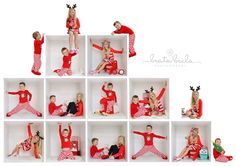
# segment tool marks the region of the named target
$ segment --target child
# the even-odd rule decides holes
[[[72,75],[71,65],[72,61],[72,57],[76,55],[77,53],[77,51],[73,52],[74,53],[68,52],[70,51],[66,48],[64,46],[61,50],[61,52],[63,55],[63,64],[61,68],[62,69],[57,69],[53,71],[58,74],[60,76],[62,76],[66,74],[70,76]]]
[[[69,116],[83,116],[83,94],[81,93],[77,93],[76,98],[76,102],[70,102],[67,107],[67,110],[66,111]]]
[[[41,75],[41,72],[40,74],[39,70],[41,66],[41,55],[42,45],[44,42],[44,34],[42,34],[42,38],[41,39],[41,34],[37,31],[35,31],[32,35],[35,40],[34,41],[34,62],[31,72],[36,75]]]
[[[62,125],[63,124],[59,123],[59,134],[61,142],[61,148],[62,150],[60,154],[59,155],[58,159],[59,161],[67,159],[75,160],[75,157],[73,155],[72,150],[71,152],[72,144],[71,140],[72,130],[69,122],[68,126],[69,130],[67,129],[63,129],[62,131]]]
[[[133,118],[137,118],[141,116],[147,116],[147,112],[145,108],[139,104],[139,97],[136,95],[135,94],[132,98],[132,102],[130,106],[131,113],[131,117]]]
[[[166,155],[165,155],[159,151],[157,149],[154,145],[153,140],[155,138],[163,139],[167,140],[167,137],[160,136],[153,133],[152,132],[152,127],[151,125],[147,125],[146,127],[146,131],[144,132],[139,132],[135,131],[132,133],[140,135],[144,137],[144,144],[143,148],[134,155],[132,157],[133,161],[134,160],[139,157],[143,155],[148,152],[151,152],[157,155],[158,157],[159,155],[162,159],[166,160],[168,159]]]
[[[225,155],[225,151],[221,146],[221,139],[219,138],[217,138],[213,144],[214,145],[213,152],[214,157],[216,161],[221,162],[227,162],[232,160],[234,158],[231,156],[227,156]]]
[[[117,62],[114,57],[114,54],[121,54],[123,53],[123,49],[120,51],[116,50],[112,48],[111,49],[110,42],[106,40],[105,39],[102,43],[102,46],[100,46],[94,43],[93,44],[91,39],[90,42],[92,43],[92,47],[93,47],[101,51],[102,51],[103,55],[102,58],[102,62],[97,66],[96,70],[91,72],[93,74],[98,73],[98,74],[108,66],[112,66],[116,64],[114,63],[118,63]],[[111,74],[113,73],[108,73]]]
[[[66,22],[66,27],[68,28],[69,40],[69,46],[70,52],[73,52],[72,48],[73,42],[73,36],[74,38],[75,51],[78,51],[79,47],[78,40],[78,34],[80,34],[79,27],[80,29],[80,22],[78,18],[76,16],[76,12],[75,7],[76,9],[76,4],[74,4],[71,8],[71,6],[67,4],[67,5],[68,10],[69,8],[68,15]]]
[[[134,47],[135,38],[135,34],[134,34],[133,30],[126,26],[122,25],[119,21],[115,21],[113,25],[116,29],[116,30],[112,32],[112,35],[117,34],[128,34],[129,36],[129,57],[137,56],[136,55],[136,53]]]
[[[99,141],[98,138],[93,138],[91,142],[92,142],[92,146],[90,148],[90,154],[91,158],[98,159],[100,159],[103,154],[104,148],[99,149],[97,148],[98,142]]]
[[[56,97],[55,95],[51,95],[50,98],[50,102],[48,106],[48,108],[50,115],[55,116],[64,116],[66,113],[63,111],[62,106],[63,108],[63,104],[61,104],[57,106],[56,107],[55,101],[56,103]]]
[[[24,109],[30,112],[39,117],[42,117],[42,113],[41,113],[33,108],[30,104],[30,102],[32,98],[32,94],[27,90],[25,88],[26,85],[25,82],[20,82],[19,85],[19,91],[17,92],[8,92],[8,94],[15,95],[19,95],[19,104],[11,111],[6,114],[7,117],[9,117],[13,115],[14,114],[15,114]]]
[[[34,155],[36,159],[40,159],[42,155],[42,143],[41,143],[43,139],[44,138],[40,136],[40,132],[38,130],[34,136],[33,137],[31,130],[31,124],[33,123],[29,123],[27,127],[28,129],[28,138],[21,143],[17,145],[16,146],[14,149],[8,156],[9,157],[13,156],[16,157],[19,155],[20,151],[25,151],[25,152],[29,151],[33,148]]]
[[[104,115],[107,116],[113,114],[114,114],[114,104],[117,104],[117,100],[116,93],[113,89],[113,85],[110,81],[110,83],[107,83],[105,82],[102,87],[102,91],[107,95],[100,100],[100,104],[103,105],[103,110],[100,110],[98,114]],[[107,86],[107,89],[104,88]]]
[[[183,114],[192,119],[200,119],[202,115],[202,101],[199,97],[199,93],[200,87],[199,85],[195,90],[191,85],[190,88],[191,92],[192,90],[191,103],[191,109],[190,109]]]
[[[196,160],[199,155],[199,152],[203,146],[201,142],[201,140],[199,134],[199,129],[197,128],[192,128],[190,132],[190,136],[189,134],[188,139],[187,145],[182,151],[179,155],[180,156],[175,157],[175,160],[178,161],[182,160],[182,159],[188,155],[190,151],[195,151],[196,153],[196,155],[194,156],[192,156],[192,160]]]

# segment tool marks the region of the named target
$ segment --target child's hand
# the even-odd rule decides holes
[[[168,137],[166,135],[165,140],[168,140]]]
[[[112,32],[111,35],[114,35],[116,33]]]
[[[167,87],[167,81],[165,81],[165,85],[163,86]]]
[[[91,37],[90,39],[90,44],[93,44]]]
[[[124,52],[124,48],[122,48],[121,52],[123,53]]]

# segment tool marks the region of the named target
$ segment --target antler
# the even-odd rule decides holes
[[[199,91],[200,90],[200,86],[197,86],[196,91]]]
[[[195,91],[195,89],[191,86],[190,85],[190,90]]]
[[[66,4],[67,8],[71,9],[71,6],[68,4]]]
[[[75,4],[71,7],[74,9],[78,6]]]
[[[146,93],[151,93],[147,90],[145,90]]]
[[[151,86],[150,91],[151,92],[153,92],[154,89],[153,86]]]

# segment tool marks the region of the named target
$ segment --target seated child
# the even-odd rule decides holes
[[[131,117],[133,118],[137,118],[143,116],[148,116],[148,113],[144,106],[140,105],[139,103],[139,99],[137,95],[134,95],[132,98],[132,102],[130,106],[131,113]]]
[[[63,53],[63,64],[61,68],[62,69],[57,69],[53,71],[58,74],[60,76],[62,76],[66,74],[70,76],[72,75],[71,65],[72,61],[72,57],[76,55],[77,55],[77,51],[72,52],[68,52],[70,51],[66,48],[64,46],[61,50],[62,55]]]
[[[61,105],[56,106],[55,101],[56,103],[56,97],[55,95],[51,95],[50,98],[50,102],[48,106],[48,108],[50,115],[55,116],[63,116],[67,114],[64,112],[62,106],[63,108],[63,104],[59,104]]]
[[[76,97],[76,101],[74,103],[74,101],[69,103],[67,107],[66,113],[67,111],[68,116],[83,116],[83,94],[81,93],[77,93]]]
[[[91,142],[92,142],[92,146],[90,148],[90,154],[91,158],[98,159],[100,159],[103,154],[104,148],[99,149],[97,148],[98,142],[99,141],[98,138],[93,138]]]
[[[215,139],[215,142],[213,142],[214,147],[213,150],[213,154],[216,161],[221,162],[227,162],[232,160],[234,158],[231,156],[227,156],[225,155],[225,151],[222,147],[221,144],[221,140],[222,139],[219,138]]]

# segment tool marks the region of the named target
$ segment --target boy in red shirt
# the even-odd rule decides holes
[[[37,31],[35,31],[32,35],[35,40],[34,41],[34,62],[31,72],[36,75],[41,75],[41,72],[40,74],[39,70],[41,66],[41,55],[42,45],[44,42],[44,35],[43,33],[41,38],[41,34]]]
[[[71,138],[72,132],[72,130],[69,122],[68,125],[68,129],[63,129],[62,131],[62,125],[61,123],[57,123],[59,124],[59,134],[61,142],[61,148],[62,150],[60,154],[59,155],[58,159],[59,161],[67,159],[75,160],[75,156],[74,158],[73,153],[71,150],[72,146]]]
[[[55,116],[62,116],[67,114],[64,112],[62,106],[63,108],[63,104],[61,104],[57,106],[56,107],[55,101],[56,103],[56,97],[55,95],[51,95],[50,98],[50,102],[48,106],[48,108],[50,115]]]
[[[167,140],[167,137],[160,136],[153,133],[152,132],[152,127],[151,125],[147,125],[146,128],[146,132],[141,132],[133,131],[134,134],[136,134],[140,135],[144,137],[144,144],[143,148],[134,155],[132,157],[133,161],[134,160],[139,157],[148,152],[151,152],[157,155],[158,156],[162,157],[162,159],[167,160],[167,156],[157,150],[158,149],[154,146],[153,139],[156,138],[163,139]]]
[[[132,102],[130,106],[131,116],[133,118],[137,118],[141,116],[148,116],[148,112],[149,113],[145,108],[145,107],[140,105],[139,102],[139,97],[136,95],[135,94],[132,98]]]
[[[72,61],[72,57],[76,55],[77,53],[77,51],[72,52],[68,52],[70,51],[66,48],[64,46],[61,50],[61,51],[63,55],[63,64],[61,68],[62,69],[57,69],[53,71],[58,74],[60,76],[62,76],[66,74],[70,76],[72,75],[71,65]]]
[[[25,88],[26,85],[25,82],[20,82],[19,85],[19,91],[15,92],[8,92],[8,94],[15,95],[19,95],[19,104],[11,111],[6,114],[7,117],[9,117],[13,115],[14,114],[15,114],[24,109],[34,114],[39,117],[42,117],[42,113],[41,113],[33,108],[29,103],[30,102],[32,98],[32,94],[27,90]]]
[[[103,154],[104,148],[99,149],[97,148],[98,142],[98,138],[93,138],[91,142],[92,142],[92,146],[90,148],[90,154],[91,158],[98,159],[100,159]]]
[[[213,155],[216,161],[221,162],[227,162],[232,160],[234,158],[231,156],[227,156],[225,155],[225,151],[221,146],[221,140],[220,138],[216,138],[214,144],[218,147],[220,148],[218,148],[214,147],[213,150]]]
[[[112,35],[117,34],[128,34],[129,36],[129,57],[137,56],[136,55],[136,53],[134,48],[135,36],[135,35],[132,29],[126,26],[121,24],[119,21],[115,21],[113,25],[116,29],[116,30],[112,32]]]

